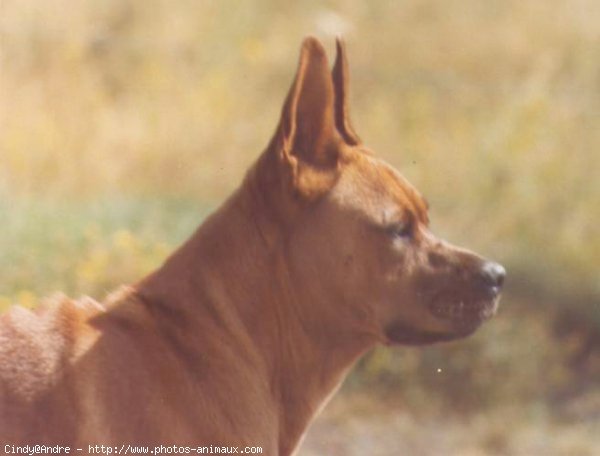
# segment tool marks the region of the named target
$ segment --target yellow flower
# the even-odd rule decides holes
[[[135,238],[130,231],[123,229],[117,231],[113,234],[112,239],[113,244],[117,249],[129,251],[134,250],[137,246],[137,242]]]
[[[8,308],[9,307],[13,304],[12,300],[6,296],[0,296],[0,311],[1,311]]]
[[[28,290],[22,290],[17,293],[16,298],[19,304],[24,307],[29,308],[34,308],[37,303],[37,299],[36,295],[32,292]]]

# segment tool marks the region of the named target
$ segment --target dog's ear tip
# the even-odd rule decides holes
[[[341,35],[336,35],[336,53],[334,65],[334,73],[341,71],[348,71],[345,69],[340,68],[345,65],[346,53],[345,41]]]
[[[305,36],[302,42],[303,47],[309,47],[311,46],[322,47],[320,41],[316,36],[312,35],[309,35]]]
[[[324,57],[326,56],[326,52],[322,44],[319,39],[312,35],[308,35],[303,39],[301,48],[303,52],[307,52],[312,55],[319,55]]]

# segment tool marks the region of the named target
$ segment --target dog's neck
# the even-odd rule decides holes
[[[315,309],[328,307],[326,302],[303,302],[289,273],[285,251],[285,234],[276,220],[269,216],[273,212],[268,208],[262,207],[266,202],[250,174],[242,187],[215,213],[205,222],[186,244],[173,254],[161,268],[138,285],[139,293],[150,301],[157,300],[177,311],[185,313],[187,319],[217,319],[229,334],[235,334],[241,344],[251,343],[259,367],[267,370],[273,402],[279,417],[279,443],[281,454],[289,454],[298,443],[312,419],[341,382],[354,362],[376,342],[371,337],[352,334],[344,334],[336,331],[342,324],[335,321],[324,321]]]

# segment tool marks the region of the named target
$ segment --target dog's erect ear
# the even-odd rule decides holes
[[[335,96],[334,100],[334,111],[335,125],[338,130],[346,142],[350,145],[357,145],[362,142],[352,127],[349,116],[349,95],[348,91],[349,83],[349,72],[345,48],[345,44],[339,36],[336,40],[336,60],[332,72],[332,76]]]
[[[335,165],[337,161],[337,150],[335,146],[335,140],[337,136],[334,121],[334,91],[325,51],[317,39],[308,36],[302,44],[300,58],[297,73],[283,108],[278,134],[279,138],[278,145],[287,157],[321,168],[329,167]]]

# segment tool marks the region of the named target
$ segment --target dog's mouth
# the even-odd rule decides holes
[[[448,296],[439,295],[429,303],[428,310],[436,319],[444,323],[445,330],[423,330],[401,322],[395,322],[386,328],[386,335],[390,344],[417,345],[422,345],[449,341],[466,337],[475,332],[482,323],[489,319],[496,313],[500,295],[496,293],[486,298],[472,299],[449,299]]]
[[[499,304],[502,281],[498,279],[494,284],[486,283],[481,281],[475,282],[473,286],[465,287],[460,291],[453,287],[442,287],[435,289],[422,289],[416,293],[418,309],[422,324],[401,320],[396,320],[387,325],[384,330],[387,344],[421,345],[454,340],[466,337],[472,334],[486,321],[495,315]]]
[[[491,299],[475,301],[460,300],[452,301],[435,300],[429,305],[429,309],[433,315],[443,320],[449,321],[458,325],[473,323],[481,323],[494,316],[498,308],[499,296]]]
[[[437,318],[452,323],[454,327],[461,328],[476,326],[491,318],[497,311],[499,299],[499,295],[495,293],[495,296],[484,299],[457,299],[449,300],[441,297],[433,300],[429,305],[429,311]]]

